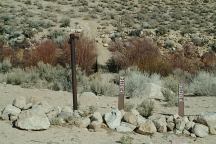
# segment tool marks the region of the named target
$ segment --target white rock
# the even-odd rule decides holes
[[[51,111],[47,113],[47,118],[48,116],[49,120],[51,120],[57,117],[60,112],[61,112],[61,108],[59,107],[53,107]]]
[[[137,127],[133,125],[128,123],[122,122],[121,122],[120,126],[116,128],[117,132],[130,132],[135,131],[133,130]]]
[[[215,113],[211,112],[213,113],[203,113],[198,117],[197,122],[205,125],[209,127],[210,131],[210,134],[212,134],[216,135],[216,113],[214,112]]]
[[[20,114],[21,110],[20,109],[16,107],[11,105],[7,105],[2,112],[2,115],[1,116],[3,120],[9,120],[10,118],[10,116],[16,116],[16,117]]]
[[[16,120],[15,126],[21,129],[28,130],[45,130],[49,128],[50,127],[50,123],[48,118],[47,117],[45,113],[42,113],[42,111],[38,112],[35,108],[34,110],[28,110],[22,111],[18,117],[17,122]]]
[[[194,122],[190,121],[187,123],[186,122],[185,129],[190,131],[191,130],[192,130],[195,124]]]
[[[89,125],[91,121],[90,122],[90,118],[83,118],[80,122],[79,127],[82,128],[87,128]]]
[[[52,107],[45,101],[41,101],[43,102],[40,102],[32,106],[32,109],[37,109],[38,108],[43,109],[44,112],[47,113],[51,111],[52,109]]]
[[[148,120],[140,115],[138,115],[137,120],[137,122],[138,126],[146,122]]]
[[[114,129],[118,127],[118,125],[119,127],[121,122],[122,116],[122,115],[120,111],[116,109],[114,109],[110,112],[105,114],[104,118],[106,123],[107,124],[109,128]]]
[[[98,112],[94,112],[94,113],[91,118],[91,121],[96,121],[100,123],[104,122],[103,121],[102,115]]]
[[[176,129],[182,132],[184,130],[186,123],[185,122],[181,117],[180,119],[176,119],[175,121],[176,125]]]
[[[209,132],[209,128],[207,126],[200,124],[195,124],[194,129],[193,127],[193,132],[196,136],[200,137],[204,137],[208,136]]]
[[[18,97],[14,99],[13,102],[13,106],[14,106],[18,108],[23,109],[26,105],[26,99],[23,97]]]
[[[164,116],[162,116],[157,119],[153,120],[154,123],[156,127],[158,132],[162,133],[167,132],[167,126],[166,117]]]
[[[169,131],[173,131],[175,126],[174,122],[168,122],[167,125],[167,130]]]
[[[106,43],[103,44],[104,47],[107,47],[110,46]]]

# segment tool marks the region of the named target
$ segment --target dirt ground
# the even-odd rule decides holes
[[[9,122],[4,121],[0,121],[0,144],[88,144],[117,144],[122,136],[127,134],[104,130],[99,132],[90,132],[86,129],[82,129],[74,127],[61,127],[53,126],[49,129],[45,131],[24,131],[13,128]],[[0,84],[0,110],[2,110],[6,105],[11,103],[14,98],[17,97],[23,96],[27,98],[30,97],[36,97],[40,99],[48,101],[50,105],[56,106],[60,106],[71,105],[72,101],[71,93],[59,91],[57,92],[49,90],[41,89],[26,89],[16,86]],[[187,144],[215,144],[216,136],[208,136],[204,138],[195,138],[179,136],[169,133],[165,133],[163,134],[157,133],[152,136],[146,136],[134,133],[130,133],[129,135],[134,138],[133,143],[136,144],[185,144],[181,142],[187,142]],[[203,112],[216,112],[216,97],[185,97],[185,110],[186,114],[194,115]],[[98,111],[102,112],[108,112],[111,107],[117,106],[117,97],[89,97],[78,97],[82,108],[93,105],[98,107]],[[156,101],[156,107],[155,112],[160,113],[174,114],[177,113],[177,108],[171,108],[165,107],[163,102]],[[135,103],[137,100],[132,100],[128,100]]]

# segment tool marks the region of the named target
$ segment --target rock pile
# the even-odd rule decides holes
[[[27,102],[25,98],[21,97],[22,98],[17,98],[13,101],[12,105],[10,104],[5,107],[1,114],[1,119],[11,121],[17,128],[25,130],[44,130],[48,129],[52,125],[58,125],[71,124],[81,128],[87,128],[91,131],[99,131],[104,129],[102,128],[109,128],[116,131],[121,132],[136,132],[140,134],[147,135],[151,135],[157,132],[162,133],[172,133],[195,137],[204,137],[210,134],[216,135],[216,113],[203,113],[198,116],[187,116],[181,117],[177,115],[166,116],[162,115],[154,115],[149,117],[148,119],[141,116],[138,111],[134,109],[128,112],[120,111],[114,108],[109,112],[102,115],[101,113],[97,112],[85,114],[82,110],[73,111],[71,107],[67,106],[63,107],[51,107],[46,101],[30,103],[32,102]]]

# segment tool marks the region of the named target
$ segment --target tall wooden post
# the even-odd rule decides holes
[[[73,102],[73,110],[77,110],[78,109],[77,94],[77,87],[76,72],[76,47],[75,49],[76,44],[76,40],[80,38],[75,34],[70,34],[69,45],[70,43],[71,53],[71,62],[72,78],[72,86]]]
[[[120,77],[120,81],[119,86],[120,84],[119,89],[120,91],[118,101],[118,109],[120,110],[124,109],[124,104],[125,90],[125,78],[124,77]]]
[[[179,116],[183,117],[184,115],[184,89],[183,82],[182,80],[179,84],[178,89],[178,112]]]

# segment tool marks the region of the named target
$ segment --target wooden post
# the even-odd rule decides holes
[[[184,88],[182,80],[179,84],[178,89],[179,90],[178,93],[178,112],[179,116],[183,117],[184,115]]]
[[[125,78],[120,76],[120,81],[119,86],[120,84],[119,89],[120,91],[118,101],[118,109],[120,110],[124,109],[124,104],[125,90]]]
[[[77,87],[76,72],[76,47],[75,49],[76,45],[76,39],[80,38],[78,36],[74,34],[70,34],[69,45],[70,43],[71,51],[71,62],[72,78],[72,87],[73,103],[73,110],[77,110],[78,109],[77,94]]]

